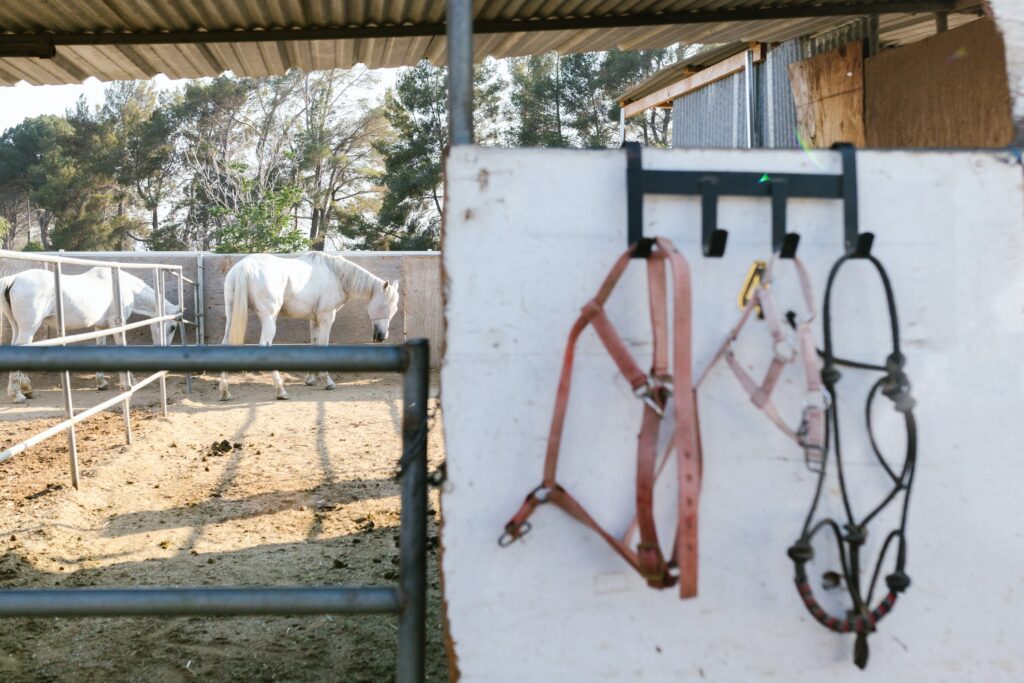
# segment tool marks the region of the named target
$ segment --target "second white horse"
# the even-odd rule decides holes
[[[50,330],[56,330],[56,293],[53,273],[40,269],[31,269],[0,279],[0,310],[12,325],[12,344],[20,345],[30,343],[42,325],[46,324]],[[106,267],[94,267],[81,274],[63,276],[62,285],[66,333],[92,328],[97,330],[115,327],[118,318],[114,304],[111,269]],[[123,271],[120,275],[120,291],[123,319],[127,320],[134,313],[149,317],[157,316],[157,303],[155,290],[137,277]],[[32,396],[32,388],[28,376],[22,372],[11,372],[8,386],[8,395],[17,404]],[[171,344],[177,325],[176,321],[164,321],[164,326],[167,343]],[[170,315],[177,314],[180,308],[164,297],[164,313]],[[106,389],[108,385],[104,374],[101,370],[96,376],[98,389]],[[155,324],[150,326],[154,344],[159,341],[159,327]],[[105,336],[96,340],[99,345],[105,344]]]
[[[249,307],[253,309],[261,324],[260,345],[271,346],[276,333],[277,317],[309,320],[312,344],[327,345],[337,311],[348,302],[355,300],[369,300],[367,312],[372,324],[372,336],[374,343],[387,340],[390,321],[397,312],[399,297],[399,282],[384,280],[340,256],[311,252],[295,258],[256,254],[245,257],[232,267],[225,278],[224,288],[226,329],[222,344],[240,345],[244,343]],[[279,371],[273,371],[272,376],[278,400],[288,398]],[[222,373],[219,387],[221,400],[231,400],[226,373]],[[327,372],[320,372],[327,390],[335,389],[335,385]],[[311,372],[306,378],[306,385],[316,384],[316,378]]]

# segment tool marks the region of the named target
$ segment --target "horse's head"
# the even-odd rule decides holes
[[[180,325],[179,321],[170,320],[150,325],[151,333],[154,345],[158,345],[160,338],[160,327],[163,327],[167,345],[169,346],[173,344],[174,337]],[[166,315],[173,315],[179,312],[179,306],[170,302],[165,300],[164,306]],[[184,330],[180,333],[184,334]]]
[[[398,308],[399,295],[398,290],[399,280],[389,281],[384,280],[380,286],[375,286],[374,291],[366,311],[373,325],[373,342],[383,342],[387,339],[390,322],[396,313]]]

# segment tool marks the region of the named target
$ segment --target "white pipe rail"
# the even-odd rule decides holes
[[[80,422],[121,402],[149,384],[166,375],[168,371],[161,371],[147,377],[122,393],[107,400],[53,426],[0,453],[0,462],[3,462],[37,444],[63,431]]]
[[[197,283],[184,276],[181,265],[108,261],[0,250],[0,259],[19,260],[53,265],[55,292],[55,312],[58,330],[58,337],[29,343],[25,346],[53,347],[113,336],[121,346],[127,346],[127,332],[148,325],[158,324],[157,345],[166,346],[168,342],[163,322],[178,321],[180,325],[194,325],[198,328],[198,323],[185,319],[184,282],[193,285],[193,300],[198,305]],[[110,268],[112,276],[113,302],[116,312],[116,325],[106,329],[67,335],[65,327],[62,276],[62,265]],[[162,415],[167,417],[166,371],[157,372],[132,386],[129,373],[120,373],[120,384],[124,391],[98,405],[76,415],[72,404],[70,371],[61,373],[61,386],[64,402],[65,420],[0,453],[0,463],[63,431],[68,433],[72,485],[77,489],[79,485],[79,471],[75,425],[108,408],[122,403],[126,443],[132,444],[130,409],[131,397],[140,389],[159,379]],[[126,323],[122,306],[120,287],[122,270],[148,270],[152,272],[156,309],[155,316],[133,323]],[[165,275],[169,270],[177,280],[179,313],[165,314],[166,282]],[[191,391],[191,377],[189,373],[185,383]],[[185,331],[182,327],[182,345],[186,344]]]
[[[31,342],[23,346],[37,346],[42,347],[57,346],[111,336],[161,322],[179,320],[181,314],[168,314],[161,316],[91,332],[81,333]]]
[[[8,258],[16,260],[69,265],[77,265],[95,267],[118,267],[124,270],[150,270],[156,268],[166,270],[173,270],[178,271],[182,269],[181,265],[146,263],[135,263],[95,260],[72,257],[48,255],[29,252],[19,252],[7,250],[0,250],[0,258]]]

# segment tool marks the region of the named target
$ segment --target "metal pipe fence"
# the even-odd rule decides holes
[[[109,350],[84,347],[0,347],[0,371],[11,369],[75,371],[99,367],[112,371],[235,371],[280,370],[303,371],[311,367],[340,372],[378,371],[403,373],[401,481],[401,506],[399,540],[399,581],[396,587],[346,587],[340,586],[272,587],[0,589],[0,617],[64,617],[165,615],[170,616],[341,614],[385,613],[399,615],[396,682],[409,683],[424,681],[426,590],[427,462],[427,407],[429,372],[429,347],[426,340],[411,340],[402,345],[346,346],[125,347]]]
[[[186,325],[197,326],[197,322],[188,320],[184,316],[185,309],[184,286],[186,282],[193,286],[193,300],[197,302],[196,283],[184,276],[181,265],[108,261],[0,250],[0,258],[40,263],[53,267],[57,337],[30,342],[22,346],[35,347],[64,347],[71,343],[115,337],[121,346],[127,347],[127,332],[149,325],[158,325],[156,343],[164,347],[167,343],[165,322],[177,321],[181,332],[182,345],[186,344]],[[60,373],[65,417],[64,421],[9,448],[0,453],[0,463],[65,430],[68,434],[71,481],[75,488],[79,488],[78,455],[75,425],[109,407],[122,403],[126,444],[132,444],[130,398],[141,388],[154,381],[159,381],[162,415],[167,416],[166,370],[145,378],[133,387],[130,374],[123,372],[119,375],[120,394],[86,411],[75,415],[69,370],[65,369]],[[112,300],[116,323],[112,328],[67,335],[63,289],[63,265],[109,268],[111,272]],[[155,298],[155,315],[130,324],[125,320],[120,282],[122,270],[147,270],[152,273]],[[164,308],[166,293],[165,274],[169,271],[173,273],[177,281],[179,313],[167,315]],[[186,373],[186,388],[191,393],[191,373]],[[44,370],[59,368],[58,364]]]

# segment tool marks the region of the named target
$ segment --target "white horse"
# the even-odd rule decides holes
[[[311,252],[293,259],[259,254],[247,256],[234,265],[227,274],[224,285],[226,329],[222,344],[243,345],[248,316],[248,306],[252,306],[261,324],[260,345],[269,346],[274,341],[277,317],[309,320],[312,344],[327,345],[337,311],[351,300],[369,300],[367,312],[372,323],[372,335],[374,343],[387,340],[390,321],[397,312],[399,296],[398,290],[399,282],[384,280],[340,256]],[[278,399],[288,399],[279,371],[273,371],[272,376]],[[221,400],[231,400],[226,372],[221,375],[219,387]],[[327,372],[320,372],[327,390],[335,389],[335,384]],[[310,371],[304,381],[308,386],[318,381]]]
[[[39,328],[45,323],[50,330],[57,330],[54,274],[44,269],[31,269],[0,279],[0,311],[12,325],[12,345],[22,345],[31,342]],[[62,276],[65,328],[66,333],[92,328],[100,330],[116,326],[118,320],[114,305],[111,269],[106,267],[95,267],[81,274]],[[123,319],[127,320],[133,312],[148,317],[157,316],[157,303],[155,290],[137,277],[123,270],[120,275],[121,300]],[[29,377],[24,372],[11,372],[7,392],[9,397],[17,404],[33,396]],[[164,327],[168,345],[173,338],[177,325],[176,321],[164,321]],[[97,389],[102,390],[108,387],[106,376],[99,370],[96,374]],[[164,298],[164,314],[177,314],[180,308]],[[155,345],[159,340],[159,324],[150,325]],[[105,345],[106,337],[96,339],[98,345]]]

